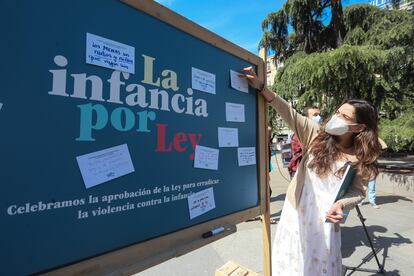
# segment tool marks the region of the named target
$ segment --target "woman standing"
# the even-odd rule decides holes
[[[378,119],[376,111],[368,102],[361,100],[349,100],[339,107],[326,124],[320,125],[299,114],[283,99],[268,89],[257,77],[252,68],[244,68],[246,77],[250,85],[260,91],[260,93],[281,116],[298,137],[303,146],[303,156],[297,171],[288,188],[285,202],[273,245],[272,262],[273,275],[291,276],[296,275],[341,275],[342,265],[340,228],[338,222],[343,218],[342,213],[351,209],[364,199],[368,181],[379,174],[375,164],[380,152],[381,147],[378,141]],[[344,197],[333,204],[334,198],[347,162],[351,162],[357,173],[350,187]]]

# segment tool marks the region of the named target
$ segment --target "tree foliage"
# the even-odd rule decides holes
[[[414,115],[412,108],[414,100],[414,14],[406,11],[392,10],[382,10],[370,5],[361,4],[349,6],[343,10],[333,5],[341,5],[341,1],[288,0],[280,11],[269,14],[263,23],[264,32],[261,45],[273,49],[278,57],[285,60],[284,66],[277,74],[273,88],[282,96],[293,101],[298,109],[308,105],[319,104],[324,115],[330,113],[345,100],[351,98],[361,98],[371,102],[379,109],[382,120],[381,124],[386,134],[385,140],[395,146],[394,150],[412,149],[413,136],[409,137],[403,135],[412,135],[414,126],[402,124],[409,114]],[[405,130],[400,134],[407,138],[407,143],[394,143],[397,136],[390,138],[394,134],[387,125],[398,125]],[[332,10],[332,17],[326,26],[322,25],[324,10],[328,8]],[[293,26],[293,32],[289,33],[288,23]],[[296,8],[300,6],[307,8],[302,11]],[[398,141],[405,140],[400,137]]]
[[[384,140],[387,143],[388,147],[394,151],[407,151],[414,152],[414,110],[406,110],[403,115],[398,118],[394,120],[382,119],[380,126],[380,135]]]
[[[303,51],[307,53],[324,50],[340,46],[345,35],[345,30],[341,0],[287,0],[282,9],[276,12],[268,14],[262,24],[262,28],[264,32],[263,37],[259,46],[269,49],[275,49],[277,59],[285,59],[289,57],[297,51]],[[322,23],[330,16],[330,23],[326,26]],[[293,28],[294,32],[289,35],[289,25]]]

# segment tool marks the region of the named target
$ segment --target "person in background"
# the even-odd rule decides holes
[[[368,184],[368,198],[369,202],[372,206],[373,208],[378,209],[379,209],[379,207],[376,203],[376,194],[375,190],[376,184],[376,180],[375,178],[371,180],[370,180]]]
[[[292,179],[295,174],[299,164],[302,158],[302,150],[303,146],[299,140],[297,135],[295,134],[294,134],[291,141],[291,147],[292,157],[288,165],[288,169],[290,177],[291,177]],[[305,107],[303,112],[304,116],[305,116],[311,120],[319,124],[322,123],[322,119],[320,115],[320,111],[318,107],[317,106],[313,106],[311,107]]]
[[[368,184],[368,189],[367,193],[368,197],[368,201],[371,205],[373,208],[377,209],[381,208],[376,204],[376,178],[374,178],[370,180]],[[381,145],[382,150],[388,149],[386,144],[383,140],[379,138],[379,141]],[[357,205],[362,206],[363,204],[363,202],[361,202]]]
[[[272,162],[271,163],[272,149],[272,142],[274,135],[272,135],[272,130],[271,126],[268,126],[268,137],[269,141],[268,139],[269,156],[269,171],[270,173],[273,169]]]
[[[272,195],[272,190],[270,186],[270,173],[273,169],[273,167],[271,159],[273,146],[272,145],[272,141],[274,137],[277,134],[273,134],[272,131],[272,127],[270,126],[268,126],[268,140],[269,138],[268,144],[269,156],[268,154],[269,160],[269,192],[270,198]],[[275,224],[277,223],[276,219],[272,218],[270,218],[270,222],[271,224]]]

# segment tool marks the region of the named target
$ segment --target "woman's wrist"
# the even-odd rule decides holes
[[[264,98],[265,98],[268,103],[272,102],[274,100],[275,96],[273,92],[272,92],[264,85],[262,89],[261,88],[260,92]]]
[[[338,201],[335,203],[335,204],[343,210],[344,208],[344,204]]]
[[[266,88],[265,83],[262,83],[257,90],[261,93],[265,88],[265,86]]]

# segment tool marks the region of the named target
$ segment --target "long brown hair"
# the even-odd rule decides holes
[[[344,103],[352,105],[355,109],[356,123],[365,125],[364,129],[353,137],[353,142],[355,150],[357,161],[351,164],[357,170],[357,174],[361,177],[363,181],[367,181],[377,176],[378,172],[376,162],[379,156],[381,150],[381,146],[378,140],[378,116],[374,107],[366,101],[362,100],[349,100]],[[325,132],[325,125],[323,125],[319,133],[312,142],[309,150],[313,157],[312,161],[309,163],[308,167],[316,172],[316,174],[323,177],[330,173],[332,162],[339,160],[342,154],[340,150],[339,145],[334,136]]]

